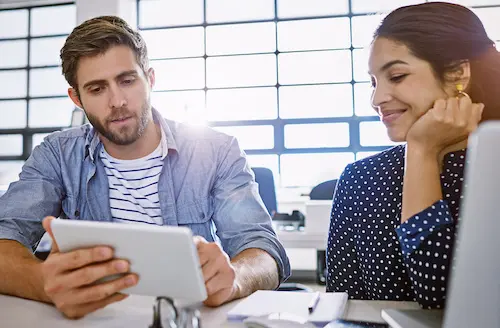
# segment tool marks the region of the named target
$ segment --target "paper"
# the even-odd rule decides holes
[[[346,308],[348,297],[347,293],[321,293],[320,298],[313,313],[309,314],[308,307],[315,293],[288,291],[265,291],[261,290],[254,293],[236,305],[233,309],[228,312],[228,320],[240,321],[252,316],[264,316],[273,313],[289,313],[307,319],[308,322],[312,322],[316,324],[326,324],[331,321],[342,317]]]

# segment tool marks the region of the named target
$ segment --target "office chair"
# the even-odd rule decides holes
[[[275,184],[274,180],[273,173],[270,169],[262,167],[253,167],[252,169],[254,173],[255,179],[258,184],[259,193],[263,201],[266,208],[271,216],[272,217],[277,211],[277,201]]]
[[[311,200],[333,200],[334,191],[337,183],[337,179],[325,181],[319,184],[312,188],[309,195]],[[318,284],[325,285],[326,283],[326,278],[327,274],[326,269],[326,250],[317,250],[317,259],[316,280]]]
[[[333,198],[334,193],[337,181],[336,179],[332,180],[325,181],[319,184],[312,188],[310,193],[309,195],[311,200],[332,200]]]

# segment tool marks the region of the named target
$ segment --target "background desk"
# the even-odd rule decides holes
[[[309,248],[319,250],[325,250],[326,248],[328,237],[328,229],[324,234],[315,233],[310,233],[303,231],[300,232],[296,231],[278,231],[277,234],[279,239],[282,243],[285,248]]]
[[[52,306],[45,304],[8,296],[0,295],[0,327],[5,328],[33,327],[39,328],[48,327],[52,328],[67,327],[124,328],[131,327],[135,328],[148,327],[151,323],[153,298],[141,296],[131,296],[118,304],[113,304],[82,319],[73,321],[66,319]],[[349,301],[346,318],[351,319],[375,321],[382,322],[380,314],[383,308],[414,309],[419,308],[415,302],[355,301]],[[226,313],[239,302],[235,301],[218,308],[203,308],[201,311],[203,328],[223,327],[230,328],[245,327],[242,323],[226,322]]]

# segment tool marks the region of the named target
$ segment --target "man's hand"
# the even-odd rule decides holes
[[[136,274],[128,274],[116,280],[93,285],[97,280],[114,274],[127,273],[129,269],[129,262],[113,258],[113,249],[103,246],[85,249],[64,253],[60,253],[49,224],[54,217],[48,217],[43,220],[43,226],[52,238],[52,250],[46,261],[41,264],[44,289],[48,301],[53,303],[66,317],[73,319],[80,318],[109,304],[123,300],[127,296],[118,292],[133,285],[137,284],[138,278]]]
[[[194,239],[197,249],[201,265],[206,288],[208,297],[204,302],[205,305],[210,306],[217,306],[237,298],[239,288],[236,282],[236,272],[228,256],[220,247],[217,243],[208,243],[203,237],[197,236]]]

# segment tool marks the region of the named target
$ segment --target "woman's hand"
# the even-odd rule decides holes
[[[471,99],[467,97],[452,97],[446,100],[442,99],[436,101],[433,107],[417,120],[412,126],[408,132],[406,140],[409,146],[416,147],[430,154],[438,156],[444,149],[467,139],[470,133],[476,129],[480,121],[484,107],[483,103],[472,103]]]

